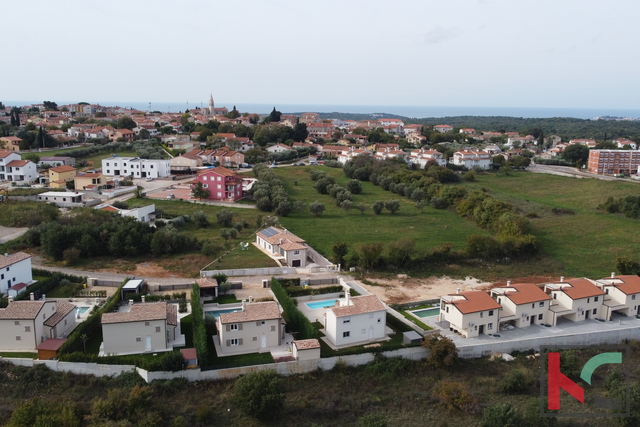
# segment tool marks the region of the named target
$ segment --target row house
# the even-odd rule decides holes
[[[441,297],[440,306],[440,321],[449,323],[449,327],[466,338],[475,337],[482,334],[489,334],[498,331],[499,326],[498,322],[500,309],[503,307],[488,294],[483,291],[471,291],[461,292],[458,290],[457,294],[451,294]]]
[[[374,158],[381,160],[391,159],[396,158],[400,159],[405,160],[407,156],[407,153],[401,150],[396,150],[391,148],[387,148],[380,151],[376,151]]]
[[[624,174],[628,175],[637,173],[640,166],[640,151],[636,150],[590,150],[587,166],[588,171],[596,174],[613,175]]]
[[[591,280],[585,278],[566,280],[562,276],[559,282],[545,284],[544,291],[552,296],[552,302],[546,317],[546,324],[556,326],[558,318],[564,318],[576,322],[591,319],[602,318],[602,312],[601,308],[604,298],[605,292],[594,284]]]
[[[409,163],[417,165],[420,169],[424,169],[427,163],[434,162],[438,165],[444,167],[446,166],[446,160],[441,152],[434,150],[417,149],[410,152],[408,159]]]
[[[333,135],[334,127],[332,123],[308,123],[307,126],[307,130],[310,136],[314,137],[323,138],[329,138]]]
[[[594,149],[596,147],[597,143],[595,139],[573,139],[569,141],[569,144],[579,144],[584,145],[590,148],[590,149]]]
[[[187,154],[180,155],[170,159],[170,167],[172,171],[183,170],[190,170],[195,169],[203,166],[203,159],[199,156],[187,153]]]
[[[488,152],[477,150],[465,149],[454,153],[452,161],[453,164],[466,167],[468,169],[473,169],[474,167],[478,167],[484,170],[490,169],[492,164],[492,160],[491,156]]]
[[[235,202],[243,197],[242,183],[242,179],[235,174],[235,172],[223,167],[217,167],[210,169],[205,169],[198,172],[195,178],[191,183],[192,189],[198,182],[202,183],[204,189],[208,189],[210,193],[208,199],[213,200],[228,201]]]
[[[505,287],[495,288],[491,290],[491,295],[501,307],[499,314],[499,324],[509,322],[519,328],[527,327],[533,325],[543,325],[545,322],[545,317],[551,305],[552,298],[534,283],[525,283],[513,285],[508,281]]]
[[[171,168],[169,160],[163,159],[144,159],[128,157],[111,157],[102,160],[102,173],[108,176],[132,176],[135,178],[162,178],[170,176]]]
[[[615,312],[631,317],[640,315],[640,276],[636,275],[625,275],[617,276],[613,272],[610,277],[596,280],[594,284],[605,292],[602,309],[601,317],[606,320],[611,320],[611,315]]]

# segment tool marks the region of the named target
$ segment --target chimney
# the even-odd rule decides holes
[[[251,296],[249,296],[249,302],[252,303],[253,301],[253,297]]]
[[[511,286],[511,281],[507,281],[507,282],[506,286],[509,287]]]
[[[5,257],[8,257],[9,256],[8,253],[5,253]]]
[[[611,274],[611,278],[615,278],[615,272],[612,272]]]
[[[30,295],[30,300],[33,301],[35,300],[35,296],[33,292],[31,292]]]
[[[42,301],[46,301],[46,294],[43,294],[41,299]]]
[[[345,288],[345,305],[348,306],[350,305],[350,290],[349,288]]]
[[[129,299],[129,301],[128,301],[131,306],[134,304],[134,300],[133,299]]]
[[[456,289],[456,294],[459,294],[461,289],[459,288]]]
[[[14,297],[13,296],[9,296],[8,298],[8,302],[11,303],[14,299]]]
[[[143,295],[141,297],[141,302],[144,303],[146,302],[146,297],[147,296]]]
[[[246,308],[246,300],[243,299],[242,302],[242,311],[244,312]]]
[[[564,276],[561,276],[560,278],[560,282],[563,283],[564,281]]]

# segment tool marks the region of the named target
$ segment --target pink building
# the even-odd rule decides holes
[[[200,171],[192,183],[192,188],[197,182],[201,182],[204,188],[210,191],[209,200],[237,201],[243,197],[242,184],[242,179],[236,176],[234,172],[223,167],[216,167],[218,168],[207,169]]]

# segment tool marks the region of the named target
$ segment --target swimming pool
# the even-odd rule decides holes
[[[205,316],[209,317],[213,317],[215,318],[219,317],[219,314],[224,313],[229,313],[234,312],[241,311],[241,307],[236,307],[238,308],[225,309],[206,311],[205,312]]]
[[[306,303],[304,304],[310,309],[316,309],[330,307],[334,306],[337,300],[338,299],[334,299],[330,300],[325,300]]]
[[[413,311],[411,313],[418,317],[422,318],[436,316],[440,314],[440,308],[436,307],[434,308],[430,308]]]
[[[87,306],[79,306],[76,308],[79,308],[79,312],[80,314],[84,314],[85,313],[91,309],[91,307]]]

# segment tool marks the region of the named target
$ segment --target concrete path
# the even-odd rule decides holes
[[[579,170],[573,167],[532,164],[526,169],[530,172],[537,173],[543,173],[576,178],[594,178],[607,181],[623,181],[627,182],[640,183],[640,180],[629,178],[619,178],[607,175],[600,175]]]
[[[0,244],[13,240],[21,236],[27,232],[29,228],[28,227],[16,228],[0,226]]]

